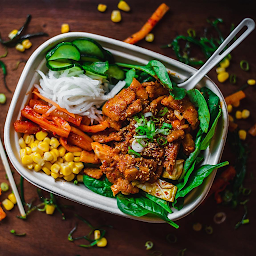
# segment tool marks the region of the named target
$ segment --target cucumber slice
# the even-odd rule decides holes
[[[78,61],[80,60],[80,53],[76,46],[69,42],[62,42],[64,43],[60,43],[53,49],[46,54],[46,59],[49,61],[57,60],[62,59],[68,59]]]
[[[100,62],[101,60],[95,56],[93,56],[81,55],[81,61],[86,62]]]
[[[65,60],[61,61],[47,61],[46,66],[51,70],[55,71],[64,70],[70,68],[74,66],[73,62],[68,60]]]
[[[82,67],[87,71],[94,72],[92,73],[99,74],[105,76],[106,76],[105,73],[109,68],[109,66],[108,62],[95,62],[91,64],[84,63]]]
[[[125,72],[120,68],[116,65],[115,64],[113,65],[114,64],[110,65],[108,71],[106,73],[107,75],[112,77],[118,80],[124,80],[125,78]]]
[[[101,60],[105,60],[105,51],[100,44],[93,40],[94,39],[86,38],[80,38],[82,39],[77,39],[72,42],[79,50],[80,51],[82,55],[92,56],[92,57],[94,56],[100,59]]]

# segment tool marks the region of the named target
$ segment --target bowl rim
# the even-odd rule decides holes
[[[48,191],[60,196],[87,206],[115,214],[142,221],[157,223],[164,223],[164,221],[157,218],[145,217],[134,217],[123,213],[118,209],[112,210],[107,207],[102,207],[98,204],[94,204],[94,205],[82,202],[74,198],[61,193],[57,188],[57,190],[52,187],[45,187],[41,182],[37,182],[28,177],[27,173],[28,169],[22,166],[19,160],[14,156],[10,141],[11,122],[15,107],[17,101],[27,74],[30,70],[33,63],[43,50],[50,47],[54,47],[60,40],[67,41],[72,38],[87,37],[92,38],[95,40],[103,41],[107,43],[146,55],[170,63],[178,68],[188,71],[192,74],[198,70],[194,68],[163,55],[141,47],[135,45],[127,44],[127,43],[103,36],[84,32],[70,32],[68,33],[55,36],[47,40],[34,51],[27,62],[23,70],[13,96],[6,119],[4,130],[4,140],[7,153],[11,162],[20,175],[22,176],[34,185]],[[221,147],[218,154],[217,162],[219,162],[223,152],[228,130],[228,121],[227,108],[224,97],[216,84],[207,76],[202,79],[207,79],[214,87],[217,91],[221,102],[222,112],[223,112],[222,117],[224,122],[221,141],[220,142]],[[216,173],[216,169],[210,176],[209,184],[202,194],[194,201],[194,206],[189,209],[181,216],[178,215],[176,218],[169,218],[173,220],[177,220],[186,216],[193,211],[200,205],[207,195],[210,189]]]

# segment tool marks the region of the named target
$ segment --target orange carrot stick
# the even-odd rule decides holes
[[[256,136],[256,124],[255,124],[249,129],[248,133],[253,136]]]
[[[0,221],[6,217],[6,214],[3,210],[1,206],[0,207]]]
[[[157,23],[157,22],[161,20],[162,18],[169,9],[169,7],[164,3],[160,5],[149,19],[141,29],[141,30],[129,37],[125,40],[123,41],[130,44],[134,44],[139,41],[143,39],[154,27]]]
[[[228,96],[225,98],[226,104],[228,104],[232,105],[237,102],[246,97],[245,93],[244,92],[240,90],[240,91],[237,92]]]
[[[56,107],[57,109],[63,112],[64,112],[74,118],[75,118],[75,115],[74,114],[69,112],[65,109],[60,107],[57,103],[43,96],[39,93],[34,90],[33,89],[33,93],[39,97],[40,98]]]
[[[108,129],[109,125],[108,121],[104,120],[106,121],[104,121],[101,123],[97,125],[87,126],[89,125],[80,125],[79,127],[82,131],[90,133],[96,133],[102,131],[104,131],[107,127]]]
[[[60,138],[59,140],[61,145],[69,152],[79,152],[83,150],[79,147],[73,146],[74,145],[69,145],[66,138],[60,137]]]

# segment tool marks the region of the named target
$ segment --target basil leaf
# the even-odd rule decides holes
[[[198,114],[201,128],[204,133],[207,133],[209,127],[210,119],[210,115],[208,107],[205,99],[198,89],[194,89],[187,91],[187,93],[191,102],[197,107],[198,107]]]
[[[133,68],[131,69],[130,70],[126,72],[126,76],[125,81],[126,83],[125,88],[129,87],[131,84],[136,74],[135,69]]]
[[[98,194],[108,197],[114,198],[113,193],[111,189],[111,184],[106,177],[102,180],[98,180],[91,177],[87,175],[83,175],[83,182],[86,187],[92,191]]]
[[[116,65],[127,68],[131,68],[132,70],[132,68],[143,71],[154,77],[156,75],[155,72],[152,67],[148,64],[146,66],[136,65],[121,63],[116,63]]]

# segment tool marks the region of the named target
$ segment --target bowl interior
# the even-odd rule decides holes
[[[60,180],[56,181],[50,176],[48,176],[43,173],[29,170],[22,165],[19,154],[20,147],[18,143],[19,135],[15,131],[13,127],[13,123],[20,118],[20,112],[31,97],[31,90],[34,84],[39,82],[39,76],[36,70],[47,72],[47,68],[45,64],[45,56],[46,52],[60,42],[65,41],[71,41],[77,38],[88,37],[95,39],[105,48],[114,54],[116,62],[121,62],[139,64],[147,64],[149,60],[157,59],[163,63],[177,82],[185,80],[193,74],[196,70],[191,67],[167,57],[139,47],[108,38],[92,34],[79,32],[74,32],[57,36],[47,41],[38,48],[32,55],[28,61],[23,71],[17,86],[10,106],[5,125],[4,137],[7,154],[16,170],[27,180],[38,187],[58,195],[85,205],[130,218],[150,222],[163,222],[162,220],[152,217],[144,217],[138,218],[127,215],[123,213],[117,208],[116,199],[108,198],[94,193],[87,189],[83,184],[75,185],[73,183]],[[220,97],[223,114],[219,121],[213,138],[209,147],[205,152],[205,158],[203,164],[217,164],[221,157],[225,142],[227,133],[228,122],[227,109],[223,96],[217,86],[208,77],[204,77],[197,86],[200,87],[207,87]],[[168,216],[172,220],[177,220],[185,216],[194,210],[203,200],[206,196],[211,186],[216,173],[214,171],[204,182],[201,186],[193,190],[185,199],[184,207],[179,211],[174,210],[174,212]]]

